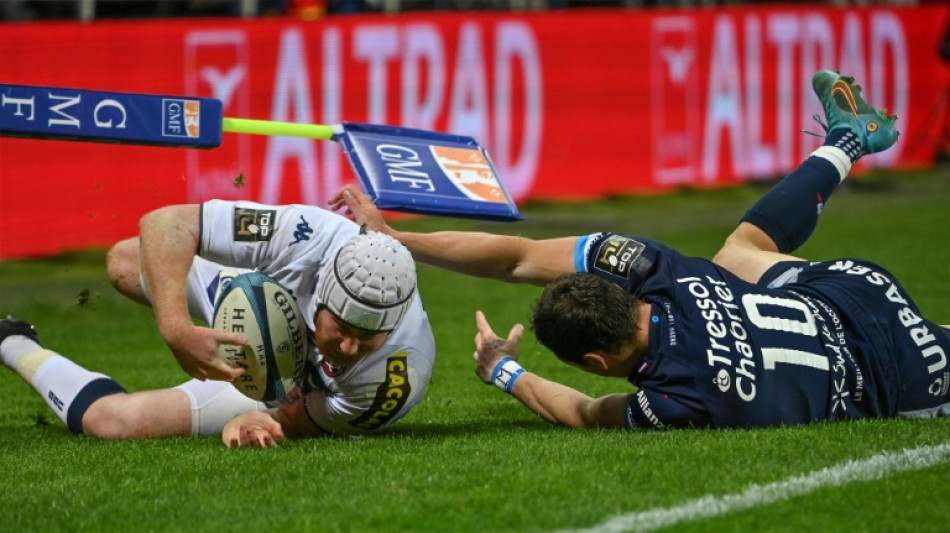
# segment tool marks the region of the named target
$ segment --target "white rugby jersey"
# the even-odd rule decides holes
[[[338,214],[314,206],[296,205],[272,206],[243,201],[212,200],[202,204],[200,240],[198,255],[217,264],[217,270],[257,270],[275,279],[293,294],[312,334],[315,318],[310,314],[317,280],[324,266],[359,229],[355,223]],[[317,368],[317,388],[306,395],[305,402],[309,416],[318,427],[332,434],[357,435],[372,432],[388,425],[403,416],[422,399],[429,383],[435,359],[435,343],[430,324],[417,290],[410,308],[381,348],[347,368],[335,369],[326,364],[312,341],[308,356]],[[213,314],[213,298],[217,288],[217,272],[201,280],[189,279],[189,291],[205,290],[203,317],[210,325]],[[191,277],[200,276],[193,267]]]

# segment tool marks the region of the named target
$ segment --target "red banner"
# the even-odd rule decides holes
[[[898,114],[903,136],[894,149],[862,160],[861,166],[914,167],[931,166],[940,134],[932,111],[948,91],[948,65],[938,54],[950,9],[943,5],[855,9],[785,6],[707,10],[565,10],[540,13],[465,13],[338,17],[310,23],[289,19],[152,20],[128,22],[0,24],[0,83],[216,97],[224,102],[225,116],[329,124],[345,121],[398,125],[474,136],[488,151],[515,200],[597,197],[601,195],[660,191],[682,186],[711,187],[784,174],[820,144],[820,138],[802,134],[801,129],[822,132],[811,116],[822,111],[810,88],[810,74],[821,68],[837,68],[860,79],[869,102]],[[210,151],[0,138],[0,258],[24,257],[110,243],[135,234],[140,215],[162,205],[218,198],[245,198],[268,203],[298,202],[318,205],[353,176],[339,145],[330,141],[225,134],[223,145]],[[0,101],[0,114],[17,111]]]

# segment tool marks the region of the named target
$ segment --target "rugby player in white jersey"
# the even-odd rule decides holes
[[[343,217],[316,207],[298,205],[276,206],[215,200],[206,203],[165,207],[149,213],[141,219],[140,237],[119,242],[108,253],[109,278],[121,293],[154,309],[159,330],[181,367],[195,379],[174,388],[128,393],[112,378],[84,369],[59,354],[41,347],[31,324],[15,319],[0,320],[0,357],[30,384],[72,431],[110,439],[125,439],[220,434],[228,446],[272,446],[286,438],[363,435],[379,430],[405,415],[425,395],[435,358],[435,340],[416,287],[415,264],[407,249],[388,236],[373,232],[361,234],[359,226]],[[217,288],[229,278],[249,269],[264,272],[292,292],[306,320],[310,335],[307,371],[300,386],[278,405],[267,405],[244,396],[228,382],[242,374],[216,355],[219,344],[246,344],[244,336],[194,324],[193,317],[210,325]],[[380,290],[355,292],[349,285],[368,276]]]

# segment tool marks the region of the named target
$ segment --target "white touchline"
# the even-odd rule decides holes
[[[601,533],[644,532],[672,526],[681,522],[709,518],[728,513],[770,504],[812,492],[820,488],[839,486],[852,482],[877,480],[900,472],[925,468],[950,461],[950,441],[934,446],[925,446],[897,452],[885,452],[863,460],[854,460],[806,474],[763,485],[753,483],[740,493],[721,496],[707,495],[675,507],[657,509],[617,516],[591,528],[575,530],[566,530],[561,533]]]

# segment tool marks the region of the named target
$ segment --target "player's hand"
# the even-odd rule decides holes
[[[518,343],[524,332],[524,325],[518,324],[512,327],[506,340],[499,338],[493,331],[484,314],[480,311],[476,311],[475,319],[478,332],[475,337],[476,350],[473,356],[476,363],[476,373],[483,382],[491,383],[492,372],[499,361],[506,356],[518,360]]]
[[[350,217],[353,221],[369,230],[385,233],[390,229],[383,216],[379,210],[368,196],[353,185],[346,185],[330,197],[328,203],[332,210],[336,211],[345,208],[344,214]]]
[[[249,447],[262,448],[275,447],[280,442],[286,439],[281,426],[275,419],[266,412],[258,411],[250,411],[238,415],[227,423],[222,431],[222,440],[227,447]]]
[[[232,381],[239,376],[244,373],[244,369],[231,367],[229,363],[218,356],[218,346],[223,344],[245,346],[248,340],[242,335],[189,324],[175,329],[168,333],[162,332],[166,342],[181,368],[192,377],[203,381],[207,379],[228,381]]]

